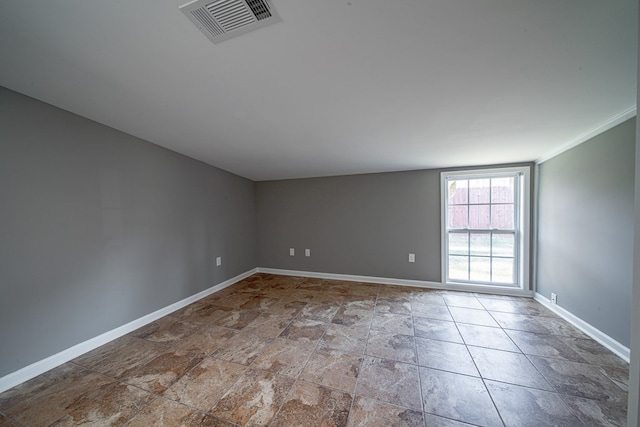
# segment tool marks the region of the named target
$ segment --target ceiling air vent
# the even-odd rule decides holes
[[[280,17],[268,0],[195,0],[179,7],[192,22],[215,44],[231,38],[254,30],[267,25],[280,21]]]

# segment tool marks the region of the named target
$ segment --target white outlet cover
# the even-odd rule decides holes
[[[408,261],[411,263],[414,263],[415,261],[415,254],[411,253],[409,253],[409,257]]]
[[[216,266],[221,266],[222,262],[221,257],[216,257]]]
[[[306,257],[310,257],[311,252],[310,249],[305,249],[305,255]]]
[[[291,256],[295,256],[295,250],[294,248],[290,248],[289,251],[289,255]]]

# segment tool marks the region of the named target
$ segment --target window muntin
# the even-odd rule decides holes
[[[524,207],[525,195],[525,184],[528,185],[528,168],[509,168],[500,170],[493,170],[443,173],[443,249],[443,275],[446,283],[463,283],[496,285],[522,288],[527,267],[524,261],[524,246],[522,229],[526,211]]]

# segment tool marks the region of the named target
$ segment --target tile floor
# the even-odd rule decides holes
[[[625,425],[628,364],[531,299],[258,274],[182,309],[0,395],[0,426],[124,425],[129,426],[435,426],[620,426]]]

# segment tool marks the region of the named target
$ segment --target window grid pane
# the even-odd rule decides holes
[[[448,233],[447,248],[447,280],[466,282],[509,285],[516,285],[516,239],[517,235],[516,208],[517,197],[515,176],[471,179],[458,179],[448,181],[447,229]]]

